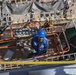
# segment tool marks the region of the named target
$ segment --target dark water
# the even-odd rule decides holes
[[[76,33],[76,29],[74,28],[70,28],[69,30],[68,28],[65,32],[66,36],[68,40],[69,42],[71,38],[71,37],[75,35]]]

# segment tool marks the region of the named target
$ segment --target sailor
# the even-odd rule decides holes
[[[32,51],[36,51],[37,56],[38,55],[41,55],[45,53],[46,53],[47,50],[49,46],[48,38],[47,40],[46,36],[46,32],[44,30],[40,29],[37,34],[37,35],[32,38],[31,43],[32,49],[35,49]]]
[[[25,46],[24,49],[24,58],[29,58],[30,57],[42,55],[46,53],[49,46],[49,43],[47,38],[46,37],[46,32],[44,30],[40,29],[37,34],[37,35],[34,36],[31,41],[31,47],[30,48]]]

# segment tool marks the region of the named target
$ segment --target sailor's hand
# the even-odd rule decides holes
[[[37,52],[33,49],[28,51],[31,53],[35,53]]]
[[[31,48],[27,47],[24,47],[24,49],[27,49],[25,50],[31,51]]]
[[[36,53],[36,50],[34,49],[32,49],[28,47],[25,47],[23,48],[27,50],[31,53]]]
[[[31,51],[34,53],[36,53],[36,50],[34,49]]]

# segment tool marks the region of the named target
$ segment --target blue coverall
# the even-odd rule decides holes
[[[34,36],[31,42],[32,48],[35,49],[36,53],[37,51],[37,55],[40,55],[46,53],[47,50],[49,46],[49,44],[48,40],[45,36],[42,42],[40,44],[38,41],[38,36],[36,36],[38,35]]]

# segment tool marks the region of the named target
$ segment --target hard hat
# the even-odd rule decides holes
[[[43,38],[47,35],[46,34],[45,30],[40,29],[41,30],[39,30],[37,35],[39,36],[37,37]]]

